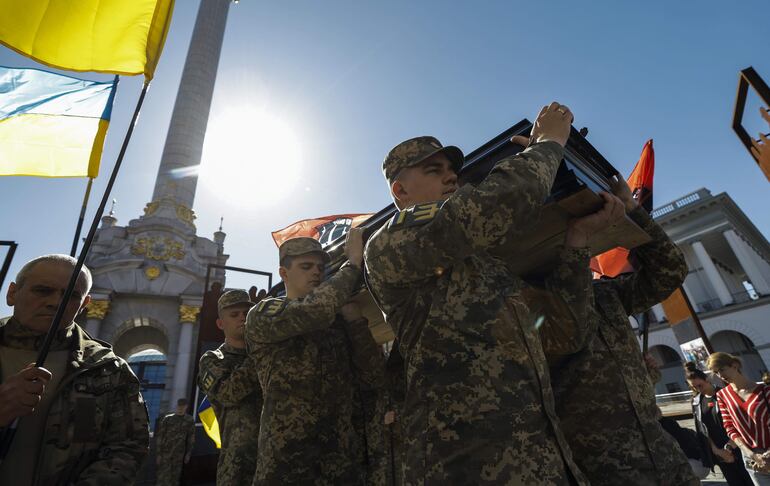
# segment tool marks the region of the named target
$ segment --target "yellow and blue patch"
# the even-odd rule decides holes
[[[216,445],[217,449],[221,449],[221,436],[218,422],[213,408],[207,397],[205,397],[198,408],[198,416],[206,433]]]

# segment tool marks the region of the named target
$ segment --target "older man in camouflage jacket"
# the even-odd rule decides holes
[[[91,274],[85,266],[82,270],[43,369],[32,366],[68,283],[76,262],[73,258],[63,255],[47,255],[27,262],[8,289],[7,303],[14,308],[12,317],[0,320],[0,365],[2,376],[0,387],[0,427],[8,427],[14,419],[19,418],[18,429],[8,455],[0,466],[0,485],[125,485],[133,483],[138,469],[148,450],[149,436],[147,411],[140,393],[139,383],[127,363],[112,352],[108,344],[91,338],[73,319],[90,301]]]
[[[662,429],[657,420],[657,409],[653,387],[640,350],[639,342],[629,323],[629,316],[643,312],[667,297],[682,284],[688,268],[681,252],[643,208],[637,205],[625,181],[618,179],[612,189],[624,203],[628,216],[652,237],[652,241],[632,250],[639,267],[636,272],[594,281],[595,312],[591,316],[599,323],[587,349],[575,355],[552,373],[558,415],[576,461],[594,486],[625,484],[638,486],[699,485],[684,454],[671,436]]]

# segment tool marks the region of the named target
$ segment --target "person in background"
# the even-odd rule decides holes
[[[593,486],[640,485],[693,485],[699,483],[686,456],[671,435],[664,433],[659,422],[653,384],[660,376],[655,360],[649,355],[643,356],[636,333],[629,323],[629,316],[643,312],[667,297],[681,285],[687,273],[687,265],[681,252],[665,232],[635,200],[625,180],[619,177],[610,182],[612,191],[624,205],[626,215],[651,237],[651,241],[634,249],[635,271],[612,278],[595,279],[592,284],[594,297],[591,315],[596,324],[586,348],[551,370],[552,381],[557,413],[576,462]]]
[[[689,385],[696,393],[692,400],[693,415],[704,465],[711,468],[715,465],[719,467],[725,479],[730,486],[749,486],[753,483],[744,465],[740,450],[732,444],[724,429],[715,393],[722,388],[713,384],[702,370],[698,369],[695,362],[688,362],[684,364],[685,372],[685,377]],[[729,444],[735,447],[732,451],[724,448]]]
[[[727,436],[740,448],[746,463],[746,468],[756,486],[770,485],[770,454],[767,450],[770,446],[770,406],[768,402],[769,386],[762,384],[756,384],[742,373],[742,362],[737,358],[725,352],[715,352],[708,357],[707,367],[728,385],[716,392],[717,402]],[[725,447],[730,447],[729,442]]]
[[[177,400],[177,407],[175,412],[167,415],[161,419],[157,432],[157,463],[158,467],[157,486],[177,486],[180,480],[183,467],[190,459],[194,443],[195,428],[194,419],[187,414],[188,402],[184,397]]]
[[[218,312],[217,327],[224,332],[225,341],[218,349],[206,351],[200,359],[198,383],[202,392],[206,394],[213,407],[220,428],[221,446],[217,467],[217,484],[221,486],[248,484],[252,481],[256,467],[259,424],[263,400],[257,374],[257,365],[248,357],[244,334],[247,313],[255,305],[245,290],[235,289],[223,293],[218,300]]]
[[[324,281],[326,265],[331,260],[316,239],[303,237],[286,240],[279,248],[279,272],[286,288],[286,297],[266,299],[249,311],[245,331],[248,353],[256,364],[264,399],[258,441],[259,453],[253,485],[316,484],[364,485],[368,472],[362,463],[366,455],[361,435],[361,425],[367,421],[362,395],[382,387],[384,360],[358,304],[350,299],[360,280],[363,255],[362,230],[352,228],[347,236],[344,251],[348,261],[331,277]]]

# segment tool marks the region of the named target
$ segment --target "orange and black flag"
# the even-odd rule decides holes
[[[317,239],[324,248],[338,238],[346,234],[350,228],[355,228],[362,224],[371,217],[373,213],[362,214],[342,214],[326,216],[312,219],[301,220],[280,230],[275,231],[271,233],[275,243],[279,247],[286,240],[297,237],[309,237]]]
[[[651,212],[653,208],[653,183],[655,160],[653,144],[653,140],[649,139],[645,144],[639,159],[627,181],[629,187],[635,199],[646,211]],[[591,259],[591,268],[596,279],[602,276],[615,277],[623,273],[634,272],[633,266],[629,260],[629,250],[621,247],[617,247]]]

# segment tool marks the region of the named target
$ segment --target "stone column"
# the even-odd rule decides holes
[[[92,337],[98,339],[102,322],[109,310],[110,304],[110,300],[98,300],[92,299],[87,308],[85,331]]]
[[[177,399],[182,398],[187,398],[188,391],[188,382],[191,365],[193,345],[193,329],[200,311],[200,307],[182,304],[179,309],[180,321],[180,331],[173,380],[172,404],[175,404]]]
[[[167,197],[188,210],[192,210],[197,182],[197,166],[201,163],[202,150],[213,93],[229,8],[231,0],[201,0],[175,103],[156,181],[152,202],[158,202]]]
[[[700,264],[703,268],[722,305],[732,304],[734,302],[731,294],[724,281],[720,275],[716,267],[700,241],[694,241],[691,245],[696,256]]]
[[[743,240],[733,229],[722,232],[724,236],[737,258],[740,264],[750,280],[756,292],[762,295],[766,295],[770,294],[770,283],[761,272],[761,270],[752,257],[751,250]]]

